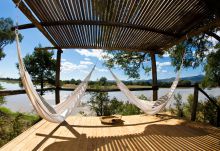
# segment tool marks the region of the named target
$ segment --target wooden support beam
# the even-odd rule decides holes
[[[58,49],[57,51],[57,55],[56,70],[56,74],[55,87],[56,85],[55,92],[55,98],[56,104],[60,103],[60,73],[61,59],[61,53],[64,52],[60,49]]]
[[[0,96],[7,96],[11,95],[24,94],[26,93],[24,89],[19,89],[21,90],[0,90]],[[108,88],[102,89],[102,88],[100,89],[88,88],[87,87],[86,92],[116,92],[121,90],[117,88]],[[152,89],[158,90],[158,87],[154,88],[148,87],[142,87],[138,88],[129,88],[130,91],[141,91],[154,90]],[[176,87],[185,88],[191,88],[195,86],[193,85],[187,85],[189,86],[183,85],[179,85]],[[62,88],[62,87],[58,90],[69,91],[73,91],[76,89],[72,88]],[[44,88],[43,91],[52,91],[56,89],[57,88]],[[163,86],[160,88],[170,88],[170,86]],[[37,91],[39,91],[42,89],[37,89]]]
[[[219,127],[220,127],[220,108],[217,108],[217,121],[216,126]]]
[[[132,24],[126,23],[117,22],[105,21],[101,21],[83,20],[68,20],[64,21],[60,21],[46,22],[41,22],[40,25],[43,26],[47,27],[49,26],[53,26],[70,25],[93,25],[106,26],[119,27],[135,29],[139,30],[143,30],[160,34],[167,36],[174,37],[174,38],[178,38],[179,36],[177,34],[170,32],[162,30],[161,30],[154,28],[145,26]],[[26,24],[22,25],[20,25],[19,24],[18,29],[26,29],[33,28],[37,27],[33,24]],[[13,26],[12,30],[16,29]]]
[[[146,50],[143,48],[139,49],[141,48],[133,48],[117,47],[111,47],[95,46],[69,46],[67,47],[59,47],[62,49],[97,49],[110,50],[108,51],[115,50],[119,50],[130,51],[145,52],[153,52],[155,54],[163,54],[163,52],[159,50],[160,51],[156,50]],[[42,48],[35,48],[35,50],[49,50],[58,49],[60,48],[54,47],[44,47]]]
[[[157,74],[156,61],[155,54],[154,53],[150,53],[151,57],[152,71],[152,80],[153,94],[153,99],[154,101],[158,99],[158,90],[156,88],[158,87],[157,82]]]
[[[199,87],[197,82],[194,86],[194,98],[191,111],[191,121],[195,121],[196,120],[196,116],[198,101],[198,95]]]
[[[23,1],[17,0],[13,0],[13,1],[16,5],[19,4],[18,7],[33,24],[34,26],[38,28],[47,39],[51,42],[53,46],[58,47],[59,47],[52,37],[49,34],[39,22],[34,16],[32,13]]]

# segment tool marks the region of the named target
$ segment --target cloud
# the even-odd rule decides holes
[[[89,58],[84,58],[84,60],[88,61],[92,60]]]
[[[89,67],[86,65],[80,64],[78,65],[67,61],[63,61],[62,63],[61,61],[61,71],[64,72],[72,71],[77,70],[87,69]]]
[[[162,73],[167,73],[168,71],[161,68],[165,66],[170,66],[171,64],[171,62],[156,62],[157,68],[157,72]]]
[[[162,73],[167,73],[167,70],[161,70]]]
[[[171,62],[156,62],[156,65],[160,67],[166,66],[170,66],[171,64]]]
[[[95,67],[97,68],[94,70],[101,72],[108,72],[108,70],[107,69],[103,69]]]
[[[167,52],[163,54],[163,57],[170,57],[169,52],[168,54]]]
[[[103,60],[103,56],[107,54],[105,53],[104,53],[102,49],[88,49],[90,50],[86,49],[76,49],[76,52],[80,54],[81,55],[88,57],[95,57],[99,59],[99,60]]]
[[[94,64],[92,62],[88,61],[80,61],[80,64],[83,65],[89,65]]]

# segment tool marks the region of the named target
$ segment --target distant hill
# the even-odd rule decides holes
[[[203,80],[204,76],[205,75],[199,75],[195,76],[187,77],[182,77],[181,80],[186,80],[191,81],[192,84],[197,83],[199,83]],[[158,82],[164,82],[169,83],[174,81],[175,77],[171,77],[173,78],[159,79]],[[152,79],[148,80],[133,80],[123,81],[126,82],[132,81],[133,83],[142,82],[147,82],[152,83]],[[108,80],[112,82],[115,80]]]
[[[186,80],[191,81],[192,84],[197,83],[199,83],[203,80],[204,76],[205,75],[199,75],[195,76],[187,77],[182,77],[181,80]],[[157,80],[160,82],[170,82],[174,81],[175,77],[171,77],[173,78],[161,79]],[[147,81],[149,82],[150,81],[151,83],[152,80]]]

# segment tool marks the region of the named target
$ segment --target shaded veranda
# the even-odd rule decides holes
[[[67,118],[66,122],[59,124],[50,123],[43,120],[1,148],[1,150],[51,150],[55,151],[62,150],[86,151],[97,150],[101,150],[105,151],[112,150],[116,150],[120,151],[127,150],[131,151],[136,150],[140,151],[149,150],[218,150],[220,147],[220,130],[217,128],[192,122],[192,124],[172,116],[162,115],[157,116],[136,115],[132,116],[123,116],[124,123],[119,125],[112,126],[102,125],[98,117],[90,117],[72,116]]]

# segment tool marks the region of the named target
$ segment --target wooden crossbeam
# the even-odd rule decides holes
[[[67,47],[49,47],[35,48],[36,51],[41,50],[52,50],[61,48],[62,49],[97,49],[110,50],[108,51],[115,50],[119,50],[130,51],[145,52],[151,52],[155,54],[162,54],[163,52],[159,50],[149,50],[137,48],[131,48],[115,47],[109,47],[93,46],[71,46]]]
[[[108,26],[119,27],[130,28],[134,29],[143,30],[156,33],[162,34],[168,36],[170,36],[176,38],[180,37],[177,35],[179,34],[174,34],[174,33],[161,30],[158,29],[145,26],[131,24],[125,23],[114,22],[106,21],[99,21],[77,20],[66,20],[68,21],[64,21],[46,22],[41,22],[40,25],[44,27],[51,26],[71,25],[93,25]],[[34,28],[36,27],[35,24],[26,24],[22,25],[19,25],[18,28],[21,29],[25,29]],[[16,27],[12,27],[12,30],[16,29],[14,28]]]

